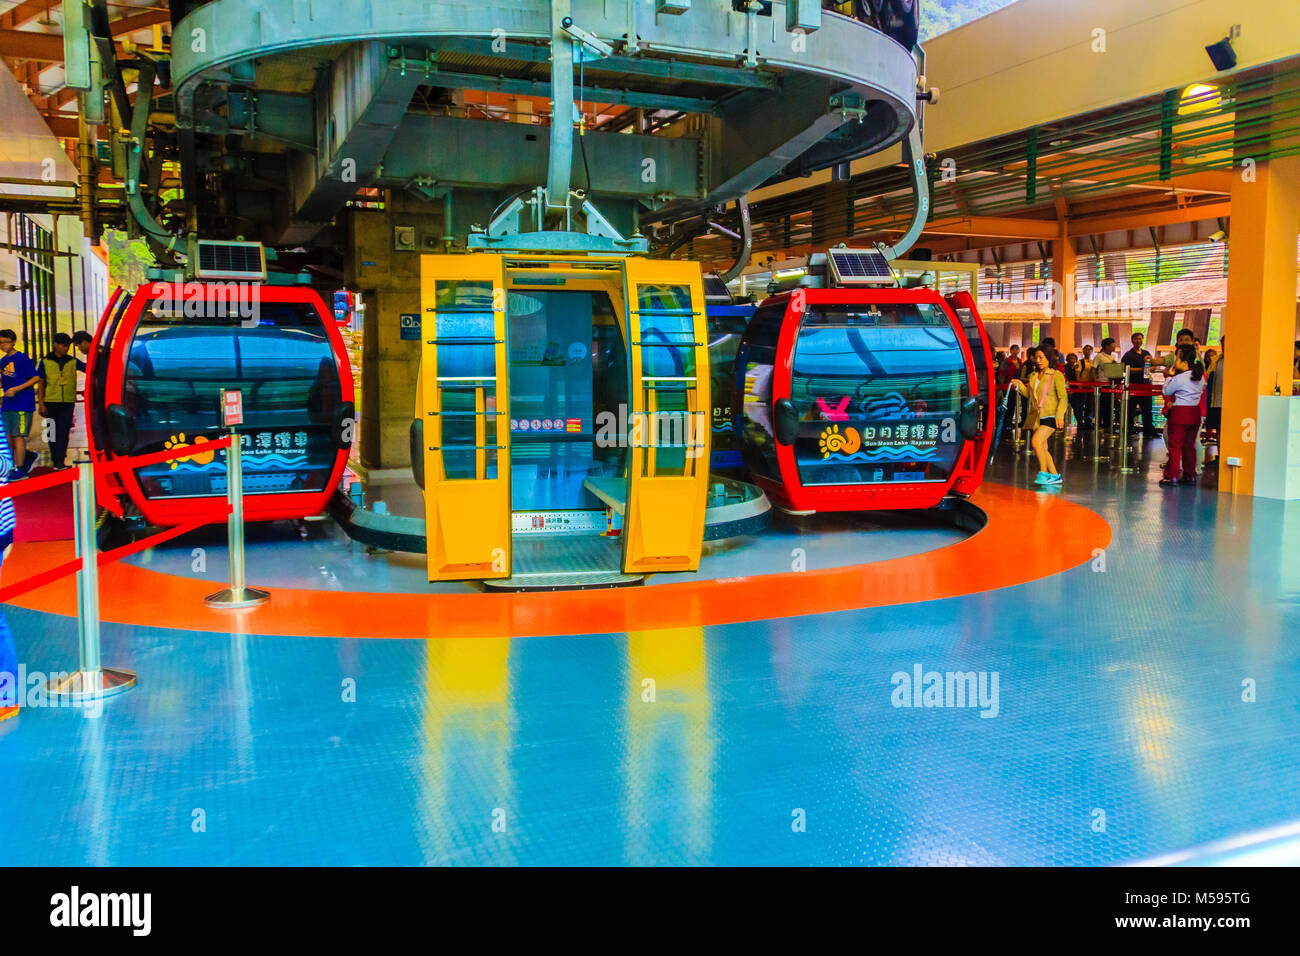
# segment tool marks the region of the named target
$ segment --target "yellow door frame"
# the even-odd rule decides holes
[[[508,420],[509,394],[506,308],[503,256],[483,253],[471,255],[424,255],[421,262],[422,338],[420,409],[423,423],[426,530],[429,581],[504,578],[511,574],[511,522],[510,439]],[[490,282],[492,290],[494,376],[439,378],[439,333],[437,293],[440,287],[459,282]],[[448,478],[445,464],[445,447],[442,396],[445,387],[474,391],[474,478]],[[440,346],[446,350],[473,344],[450,340]],[[494,455],[496,476],[490,475]]]
[[[702,547],[708,486],[710,386],[707,328],[701,269],[697,262],[681,260],[653,260],[636,257],[625,260],[626,301],[627,305],[626,340],[630,366],[629,390],[631,431],[630,443],[628,496],[624,526],[624,571],[628,573],[698,570]],[[685,286],[690,296],[690,320],[675,340],[692,351],[694,372],[675,383],[644,373],[643,349],[663,346],[642,344],[642,313],[639,296],[640,286]],[[669,385],[684,392],[686,408],[684,439],[688,445],[681,474],[664,474],[658,452],[662,431],[655,416],[658,411],[657,391]]]

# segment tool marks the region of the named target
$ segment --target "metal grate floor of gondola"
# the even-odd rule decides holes
[[[641,584],[645,577],[640,574],[624,574],[622,570],[622,538],[597,535],[516,534],[512,539],[512,574],[509,578],[485,580],[484,585],[493,590],[568,590],[627,586]]]

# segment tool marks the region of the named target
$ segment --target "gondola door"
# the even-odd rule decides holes
[[[974,297],[967,291],[959,291],[945,297],[947,303],[957,318],[962,333],[969,348],[975,375],[971,390],[980,403],[980,417],[978,433],[974,439],[969,460],[963,463],[953,488],[961,494],[970,494],[982,482],[996,423],[997,415],[992,353],[987,333],[978,312]]]
[[[707,328],[700,266],[693,262],[630,258],[625,262],[630,411],[628,500],[625,523],[624,572],[697,570],[702,547],[708,479],[711,410]]]
[[[467,255],[427,255],[422,258],[421,388],[424,414],[423,449],[428,570],[430,580],[506,578],[511,574],[511,512],[506,298],[502,255],[480,253]]]

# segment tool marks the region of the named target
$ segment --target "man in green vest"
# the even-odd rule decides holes
[[[76,360],[70,353],[71,337],[65,333],[57,333],[53,339],[53,350],[42,359],[38,368],[39,382],[36,387],[39,414],[54,421],[54,438],[50,445],[52,464],[55,470],[66,469],[65,460],[76,401],[77,371]]]

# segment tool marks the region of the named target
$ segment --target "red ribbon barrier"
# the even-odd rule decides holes
[[[138,456],[119,458],[112,461],[93,463],[97,482],[100,475],[147,466],[193,455],[196,448],[206,451],[214,451],[230,447],[233,438],[229,436],[207,442],[186,445]],[[64,471],[0,484],[0,498],[18,496],[75,481],[78,476],[77,468],[70,468]]]
[[[1123,388],[1106,383],[1075,382],[1067,384],[1067,390],[1078,393],[1098,391],[1109,394],[1123,394]],[[1162,386],[1146,383],[1130,384],[1127,391],[1130,396],[1163,396]]]
[[[205,519],[194,519],[156,533],[142,540],[131,543],[97,555],[98,564],[102,567],[141,552],[159,543],[173,539],[211,523]],[[231,508],[227,504],[223,516],[229,516]]]
[[[7,497],[12,497],[53,487],[76,480],[78,471],[74,468],[70,468],[65,471],[23,479],[19,481],[0,484],[0,498]]]
[[[5,603],[16,597],[57,580],[67,575],[75,573],[81,569],[82,562],[79,557],[31,576],[23,580],[0,589],[0,603]]]
[[[231,435],[214,441],[188,445],[139,456],[118,459],[94,465],[96,479],[101,474],[136,468],[184,457],[190,457],[197,446],[205,451],[229,448],[232,442]],[[97,565],[102,567],[141,552],[159,543],[173,539],[208,524],[207,519],[194,519],[156,533],[142,540],[97,555]],[[82,561],[79,557],[0,589],[0,603],[6,603],[14,598],[81,570]],[[15,496],[56,486],[76,480],[79,472],[75,468],[16,482],[0,484],[0,498]],[[226,505],[225,516],[230,515],[230,506]]]
[[[124,471],[185,457],[191,457],[196,449],[206,452],[230,447],[232,438],[228,435],[223,438],[196,444],[192,444],[137,456],[115,459],[107,462],[97,463],[95,467],[97,474]]]

